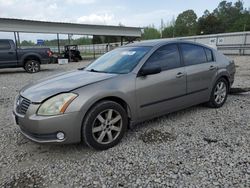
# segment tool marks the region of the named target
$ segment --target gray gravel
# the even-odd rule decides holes
[[[125,137],[119,145],[106,151],[98,152],[92,150],[81,144],[69,145],[42,145],[31,142],[22,136],[13,122],[12,115],[12,107],[14,98],[20,88],[31,81],[84,66],[88,61],[66,65],[46,65],[42,67],[43,71],[36,74],[27,74],[21,69],[0,69],[0,76],[0,187],[109,187],[250,187],[250,93],[230,95],[226,104],[221,109],[211,109],[200,105],[145,122],[128,131]],[[249,57],[240,57],[234,57],[237,64],[237,71],[235,87],[250,87],[250,66]]]

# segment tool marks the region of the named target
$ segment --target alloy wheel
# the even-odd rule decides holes
[[[215,88],[214,93],[214,99],[217,104],[222,104],[224,101],[226,97],[227,92],[227,88],[224,82],[223,81],[219,81],[221,82],[218,82]]]
[[[28,71],[34,73],[39,71],[39,64],[37,62],[31,61],[27,66]]]
[[[98,143],[103,144],[108,144],[112,142],[120,135],[122,128],[122,117],[120,113],[113,109],[108,109],[98,114],[94,121],[94,122],[92,126],[92,133],[93,137]]]

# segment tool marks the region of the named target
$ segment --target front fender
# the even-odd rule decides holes
[[[127,105],[129,114],[128,114],[132,121],[137,117],[136,105],[135,88],[135,81],[133,76],[131,77],[127,76],[126,79],[115,77],[116,81],[114,83],[111,79],[96,83],[88,85],[73,91],[79,95],[70,105],[66,112],[69,112],[80,111],[84,118],[86,114],[91,107],[97,102],[101,100],[106,98],[115,97],[120,99],[124,101]]]

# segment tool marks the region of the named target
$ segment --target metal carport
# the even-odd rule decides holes
[[[58,46],[59,48],[59,34],[78,35],[87,35],[110,36],[117,36],[121,37],[121,44],[124,37],[141,38],[141,28],[135,27],[114,26],[104,25],[99,25],[81,24],[71,23],[51,22],[16,19],[6,18],[0,18],[0,31],[10,32],[14,32],[17,42],[19,41],[19,32],[34,33],[40,33],[57,34]]]

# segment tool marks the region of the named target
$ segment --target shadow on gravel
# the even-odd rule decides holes
[[[248,88],[231,88],[229,94],[232,95],[242,94],[248,92],[250,92],[250,87],[246,87]]]
[[[153,130],[150,130],[141,135],[139,138],[140,139],[145,143],[162,143],[170,141],[172,141],[176,140],[176,136],[170,133],[166,132],[160,132],[162,131],[151,129]]]
[[[217,143],[219,141],[217,139],[207,138],[209,137],[204,137],[203,140],[207,142],[209,144],[213,143]]]

